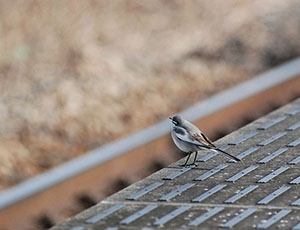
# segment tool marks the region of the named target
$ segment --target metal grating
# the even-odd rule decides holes
[[[265,183],[269,182],[269,181],[277,176],[282,173],[289,169],[289,167],[287,166],[281,166],[281,167],[277,169],[273,172],[269,174],[257,181],[259,183]]]
[[[95,223],[112,214],[125,206],[124,204],[119,204],[115,205],[108,209],[90,218],[85,221],[87,223]]]
[[[249,132],[249,133],[239,138],[234,141],[228,143],[228,145],[236,145],[241,143],[242,142],[243,142],[256,135],[260,132],[257,131],[252,131],[254,132]]]
[[[125,224],[127,225],[131,223],[137,219],[143,216],[144,215],[145,215],[153,210],[159,206],[155,204],[152,204],[147,206],[141,210],[124,219],[119,223],[121,224]]]
[[[223,208],[225,207],[214,207],[214,208],[200,216],[193,220],[187,225],[192,226],[196,227],[202,223],[215,215],[225,209]]]
[[[253,213],[257,211],[257,208],[250,208],[246,210],[242,213],[237,216],[236,216],[224,224],[223,227],[226,227],[231,228],[235,226],[237,224],[242,221],[246,218],[253,214]]]
[[[300,121],[298,121],[298,122],[294,124],[287,128],[285,129],[288,131],[293,131],[300,127]]]
[[[75,226],[70,229],[71,230],[83,230],[85,228],[81,226]]]
[[[293,230],[300,230],[300,222],[298,224],[297,222],[297,226],[296,224],[292,229]]]
[[[299,163],[300,161],[300,156],[297,157],[292,160],[293,161],[288,162],[288,164],[293,165],[295,165]]]
[[[288,144],[287,143],[287,147],[296,147],[299,143],[300,145],[300,138],[299,138],[294,141]]]
[[[191,170],[191,168],[195,167],[193,164],[192,166],[188,166],[178,170],[163,178],[161,179],[166,180],[172,180],[186,172],[190,170]]]
[[[269,122],[258,128],[258,130],[265,130],[273,126],[282,121],[286,119],[286,116],[283,116],[279,117]]]
[[[290,182],[288,183],[291,184],[299,184],[300,182],[300,176],[298,176],[298,177],[294,179]]]
[[[257,226],[257,228],[262,229],[266,229],[270,227],[272,225],[280,220],[292,211],[290,210],[280,210],[278,213],[270,218],[265,222]]]
[[[288,186],[283,186],[278,189],[274,191],[261,200],[256,203],[259,204],[264,204],[264,205],[269,203],[273,200],[279,196],[284,193],[292,187]]]
[[[251,185],[249,186],[243,190],[236,194],[230,198],[224,201],[224,203],[233,203],[238,200],[245,196],[257,188],[258,188],[258,185]]]
[[[169,213],[153,223],[153,225],[163,225],[165,224],[179,215],[191,208],[191,206],[187,206],[187,205],[185,206],[181,206],[175,210]]]
[[[214,187],[197,197],[192,200],[192,202],[200,202],[206,199],[210,196],[214,194],[222,189],[228,185],[225,184],[221,184],[214,186]]]
[[[208,178],[212,176],[228,166],[227,164],[222,164],[212,169],[205,173],[194,179],[194,181],[203,181]]]
[[[250,166],[234,175],[234,176],[231,177],[226,180],[228,182],[235,182],[242,177],[246,175],[252,171],[259,167],[260,166],[254,165],[252,165]]]
[[[165,183],[160,182],[156,182],[147,187],[139,191],[133,195],[132,195],[129,197],[125,199],[129,200],[135,200],[144,195],[150,192],[155,189],[164,184]]]
[[[165,195],[160,198],[159,197],[159,201],[167,201],[175,197],[195,185],[194,183],[188,183],[182,186],[177,189],[176,189]]]
[[[300,113],[300,107],[298,108],[296,108],[285,113],[288,115],[294,116],[295,115],[299,113]]]
[[[300,158],[299,154],[300,132],[299,124],[300,118],[300,98],[292,103],[234,132],[218,141],[216,145],[236,156],[243,160],[237,163],[229,160],[221,154],[205,151],[199,152],[198,166],[179,167],[184,159],[159,171],[139,182],[134,184],[104,200],[98,204],[54,228],[58,230],[72,229],[77,230],[90,229],[141,229],[145,230],[168,229],[220,229],[224,228],[245,229],[269,229],[273,228],[288,229],[300,229],[300,200],[299,196],[300,172],[299,166]]]
[[[268,162],[281,154],[287,151],[289,149],[287,148],[280,148],[280,149],[267,156],[258,162],[258,163],[263,164],[267,163]]]
[[[300,206],[300,198],[298,199],[291,204],[295,206]]]
[[[287,132],[280,132],[263,141],[258,144],[258,146],[265,146],[277,140],[287,134]]]

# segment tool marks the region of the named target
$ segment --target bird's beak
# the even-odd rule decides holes
[[[172,117],[169,117],[170,120],[172,120]]]

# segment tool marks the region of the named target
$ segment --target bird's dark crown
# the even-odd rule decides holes
[[[171,119],[172,123],[177,126],[180,125],[182,125],[183,121],[182,117],[179,115],[175,115],[175,116],[168,118]]]

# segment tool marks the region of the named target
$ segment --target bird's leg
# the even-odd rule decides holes
[[[194,165],[197,166],[196,162],[195,164],[197,157],[198,151],[195,151],[195,154],[193,163],[187,165],[192,166]]]
[[[198,151],[196,151],[195,154],[194,160],[192,164],[192,165],[196,165],[197,166],[196,162],[195,164],[197,157]]]
[[[192,153],[193,152],[190,152],[185,163],[183,165],[179,165],[185,167],[186,166],[189,159]]]

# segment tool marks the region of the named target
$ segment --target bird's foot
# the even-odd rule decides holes
[[[189,167],[193,166],[197,167],[199,165],[195,163],[190,163],[192,164],[181,164],[178,166],[183,167]]]
[[[186,165],[189,166],[193,166],[197,167],[199,165],[195,163],[191,163],[191,164]]]

